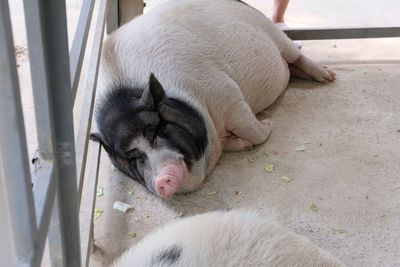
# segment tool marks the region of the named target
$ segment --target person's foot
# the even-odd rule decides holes
[[[281,30],[284,31],[284,30],[288,30],[289,28],[285,22],[278,22],[273,24]]]

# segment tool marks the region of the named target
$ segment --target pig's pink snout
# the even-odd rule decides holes
[[[184,166],[172,164],[168,164],[161,168],[156,178],[155,185],[155,189],[158,194],[163,198],[167,198],[171,196],[177,192],[183,180],[184,176]]]

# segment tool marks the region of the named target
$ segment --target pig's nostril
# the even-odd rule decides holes
[[[170,184],[172,182],[170,181],[172,180],[168,179],[167,178],[166,183]]]
[[[163,194],[165,190],[164,186],[160,186],[159,189],[158,187],[159,193]]]

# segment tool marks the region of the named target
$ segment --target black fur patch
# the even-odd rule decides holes
[[[96,121],[100,133],[98,136],[114,164],[126,174],[144,184],[143,172],[140,168],[139,163],[146,161],[146,155],[140,154],[142,151],[134,151],[137,153],[131,153],[129,146],[136,137],[144,136],[152,145],[164,146],[171,149],[179,151],[184,157],[185,162],[189,170],[193,165],[194,161],[201,158],[208,143],[207,133],[204,121],[201,115],[193,108],[184,102],[179,100],[166,97],[161,85],[152,74],[150,81],[150,89],[132,88],[122,88],[110,90],[102,99],[96,109]],[[137,161],[138,157],[135,154],[139,154],[141,161]]]
[[[158,104],[157,109],[161,122],[160,121],[159,136],[162,138],[166,139],[169,144],[185,156],[185,161],[190,169],[193,160],[199,160],[203,154],[208,142],[207,134],[205,124],[203,119],[197,111],[185,103],[179,100],[170,98],[166,98],[162,102]]]
[[[152,262],[152,265],[158,266],[161,264],[173,264],[177,262],[180,258],[183,250],[183,248],[177,245],[174,245],[154,255]]]

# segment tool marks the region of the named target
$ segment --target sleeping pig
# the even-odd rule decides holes
[[[196,190],[215,166],[222,152],[247,150],[266,141],[272,130],[272,122],[268,119],[258,121],[255,115],[272,104],[287,87],[291,69],[296,75],[322,82],[332,81],[335,77],[334,73],[317,65],[302,54],[293,42],[260,12],[242,2],[233,0],[174,0],[160,6],[126,24],[114,32],[104,43],[99,81],[100,98],[96,103],[96,121],[99,132],[91,135],[92,139],[101,142],[113,163],[124,173],[146,186],[150,191],[163,198],[168,198],[177,193]]]
[[[217,211],[177,220],[162,227],[147,236],[135,246],[131,248],[115,261],[113,267],[126,267],[130,266],[143,267],[204,267],[208,266],[219,267],[233,266],[238,267],[255,267],[259,266],[280,267],[290,266],[305,267],[338,267],[345,266],[327,252],[319,248],[306,239],[292,232],[281,225],[272,216],[262,217],[252,211],[234,210],[229,212]]]

